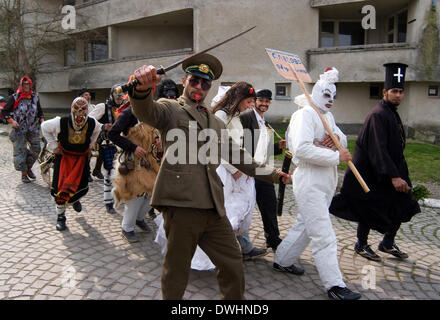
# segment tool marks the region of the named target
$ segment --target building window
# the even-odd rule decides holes
[[[333,20],[331,21],[321,21],[320,30],[320,47],[350,46],[360,45],[365,44],[365,31],[362,27],[361,21],[337,21]]]
[[[406,42],[407,27],[408,11],[407,10],[391,16],[388,18],[387,35],[387,39],[388,43],[401,43]]]
[[[70,44],[66,44],[64,48],[64,65],[67,66],[71,66],[75,64],[76,62],[76,53],[75,44],[73,43],[68,43]]]
[[[107,41],[99,40],[92,40],[94,41],[89,41],[87,44],[86,61],[90,62],[92,61],[96,61],[108,59],[108,46]]]
[[[321,47],[334,47],[335,45],[334,32],[335,34],[334,28],[334,24],[336,24],[332,21],[325,21],[321,22],[321,38],[320,36],[321,42]]]
[[[428,96],[431,97],[438,97],[439,95],[439,86],[429,86],[428,92]]]
[[[276,83],[275,86],[275,99],[278,100],[291,100],[290,94],[291,84],[289,83]]]
[[[384,88],[384,85],[382,84],[370,84],[370,99],[382,99],[383,95],[382,93]]]

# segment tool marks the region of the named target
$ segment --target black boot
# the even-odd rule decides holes
[[[66,225],[66,218],[64,214],[59,214],[57,220],[56,228],[58,231],[62,231],[66,230],[67,226]]]

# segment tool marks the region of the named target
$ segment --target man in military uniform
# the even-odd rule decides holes
[[[229,146],[228,157],[224,153],[222,157],[246,174],[275,183],[281,177],[287,184],[290,180],[290,175],[283,173],[279,170],[255,163],[249,154],[238,146],[226,135],[221,136],[221,129],[225,130],[224,123],[207,110],[204,102],[213,81],[219,78],[222,72],[222,65],[218,59],[208,54],[198,54],[181,65],[186,74],[183,80],[184,91],[179,100],[161,99],[154,103],[151,88],[162,80],[153,66],[143,66],[135,71],[134,75],[141,83],[130,94],[132,108],[138,119],[161,131],[165,154],[152,195],[152,206],[163,213],[165,230],[167,238],[167,251],[163,267],[162,280],[162,293],[164,299],[182,299],[188,282],[191,260],[198,245],[209,257],[216,267],[221,294],[223,299],[244,299],[244,278],[242,256],[239,245],[225,212],[223,189],[221,181],[216,172],[220,159],[219,155],[202,151],[203,143],[191,140],[191,131],[201,132],[205,128],[216,134],[215,138],[210,137],[211,143],[220,147]],[[172,164],[173,151],[167,149],[175,143],[166,138],[171,129],[173,133],[178,131],[185,134],[184,148],[176,151],[184,153],[184,161]],[[240,154],[240,164],[230,158],[232,154]],[[188,161],[195,155],[199,161]]]

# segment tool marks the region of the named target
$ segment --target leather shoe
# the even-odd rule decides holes
[[[383,252],[391,254],[396,257],[401,259],[405,259],[408,258],[408,254],[406,253],[401,251],[397,246],[398,245],[393,244],[391,248],[387,248],[383,243],[384,242],[380,242],[379,247],[378,245],[378,250]]]
[[[81,201],[75,201],[77,202],[73,203],[73,209],[77,212],[81,212],[82,210],[82,206],[80,202]]]
[[[276,252],[277,248],[282,241],[280,238],[275,239],[277,240],[269,241],[267,242],[267,246],[268,248],[272,248],[273,252]]]

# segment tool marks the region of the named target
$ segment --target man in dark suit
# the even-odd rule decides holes
[[[254,159],[260,162],[266,162],[268,156],[269,138],[267,126],[267,122],[264,118],[264,114],[268,109],[270,105],[272,97],[272,92],[267,89],[262,89],[257,92],[256,104],[254,109],[244,113],[240,116],[244,130],[244,146],[247,151],[250,152]],[[276,211],[277,207],[277,200],[273,183],[255,179],[256,199],[262,218],[265,234],[267,246],[272,248],[275,252],[281,240],[279,236],[279,231]],[[281,140],[274,144],[274,155],[282,154],[282,149],[286,147],[286,140]]]

